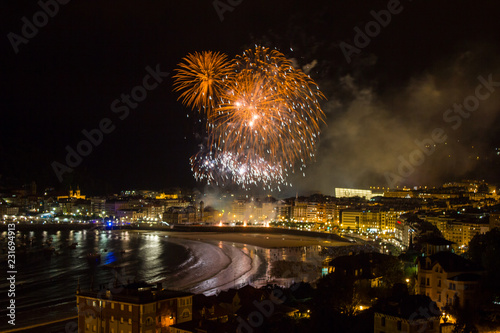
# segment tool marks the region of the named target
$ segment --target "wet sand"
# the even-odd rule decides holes
[[[322,238],[303,236],[299,236],[284,234],[241,233],[207,232],[165,232],[170,237],[206,241],[220,241],[238,243],[252,245],[264,248],[275,248],[298,247],[321,246],[326,246],[331,247],[353,245],[349,243]]]

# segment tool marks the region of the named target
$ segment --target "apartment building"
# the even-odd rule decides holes
[[[125,333],[139,332],[152,333],[169,332],[169,326],[178,323],[186,322],[192,320],[192,294],[188,293],[168,290],[162,288],[161,284],[153,285],[141,282],[120,286],[109,289],[102,289],[98,291],[77,291],[78,319],[78,332]]]
[[[454,253],[442,251],[429,256],[419,257],[417,260],[418,269],[416,285],[416,290],[417,294],[429,296],[440,308],[453,303],[457,298],[460,306],[472,306],[474,303],[474,294],[480,287],[480,283],[483,272],[482,268]]]

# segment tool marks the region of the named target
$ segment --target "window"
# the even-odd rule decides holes
[[[132,305],[129,305],[129,312],[132,312]]]
[[[429,286],[430,284],[430,280],[428,277],[426,280],[426,285]]]
[[[441,302],[441,294],[438,294],[438,302]]]
[[[114,303],[111,303],[111,309],[114,309]]]
[[[124,304],[121,304],[120,306],[120,310],[124,310]]]
[[[114,316],[111,316],[111,322],[114,322]]]
[[[401,331],[402,327],[402,323],[403,322],[399,321],[397,323],[397,330],[400,331]]]
[[[441,280],[438,280],[438,287],[441,287]]]
[[[132,324],[132,320],[130,317],[128,320],[128,324],[131,325]]]
[[[96,332],[97,328],[96,325],[93,325],[93,327],[92,331],[95,332]]]
[[[123,323],[124,321],[122,316],[120,319],[120,323]]]
[[[387,318],[383,317],[381,319],[381,326],[385,327],[386,323],[386,319]]]

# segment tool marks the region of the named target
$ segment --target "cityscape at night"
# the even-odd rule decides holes
[[[0,283],[0,332],[100,333],[335,332],[415,333],[500,332],[500,23],[495,16],[500,5],[490,0],[456,2],[399,0],[341,1],[228,0],[143,2],[125,0],[115,4],[54,0],[33,2],[4,2],[2,23],[3,43],[0,137],[0,259],[3,277]]]

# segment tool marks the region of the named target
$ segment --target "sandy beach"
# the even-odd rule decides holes
[[[299,236],[283,234],[242,233],[205,232],[165,232],[170,237],[194,240],[208,241],[220,241],[238,243],[252,245],[264,248],[275,248],[298,247],[321,246],[331,247],[353,245],[349,243],[327,239],[304,236]]]

